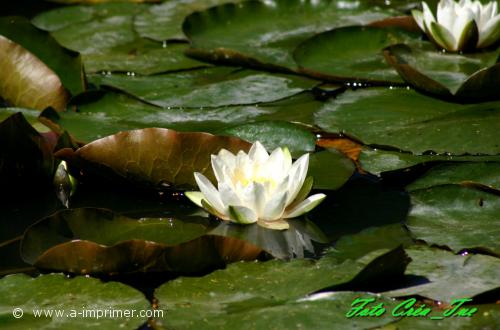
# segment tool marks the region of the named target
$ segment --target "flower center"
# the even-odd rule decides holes
[[[249,184],[253,182],[264,184],[269,184],[273,188],[277,186],[277,182],[274,177],[262,175],[263,174],[258,171],[249,175],[240,169],[236,169],[233,176],[233,183],[235,184],[239,182],[242,186],[246,187]]]

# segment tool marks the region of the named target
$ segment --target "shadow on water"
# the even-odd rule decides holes
[[[28,18],[32,18],[39,13],[56,8],[62,5],[55,3],[46,1],[34,0],[19,0],[15,1],[2,1],[2,8],[0,12],[0,16],[23,16]]]
[[[267,239],[251,228],[245,228],[249,233],[239,231],[235,232],[231,225],[222,224],[225,228],[218,228],[214,234],[239,238],[252,239],[262,244],[268,241],[275,245],[269,247],[282,252],[285,257],[287,251],[300,252],[292,243],[302,241],[315,245],[324,245],[317,243],[324,232],[327,241],[336,243],[341,238],[356,234],[368,228],[379,227],[403,223],[409,209],[409,196],[402,190],[389,186],[377,178],[356,174],[340,190],[326,192],[328,196],[324,203],[310,214],[311,224],[303,219],[297,220],[293,227],[300,231],[300,239],[286,236],[281,239]],[[185,216],[205,212],[190,204],[181,192],[164,193],[141,191],[96,182],[83,184],[70,201],[70,208],[93,207],[110,209],[117,213],[137,219],[143,217]],[[11,198],[8,203],[2,199],[0,228],[1,242],[11,240],[22,235],[26,228],[38,220],[62,209],[62,205],[51,190],[31,194],[25,198]],[[110,280],[124,282],[144,292],[148,298],[152,300],[154,288],[176,277],[169,273],[144,274],[136,273],[101,277],[106,281]],[[21,269],[29,266],[18,257],[19,241],[14,241],[4,246],[0,246],[0,254],[2,261],[0,269]],[[339,252],[347,256],[368,252],[374,247],[359,248],[358,243]],[[207,217],[206,213],[198,216]],[[306,237],[313,237],[310,242]],[[312,256],[305,252],[306,257]]]
[[[9,195],[7,190],[0,193],[0,276],[10,273],[16,272],[29,271],[31,266],[25,263],[20,257],[19,252],[20,240],[25,230],[33,223],[42,218],[50,215],[63,208],[63,206],[52,191],[43,189],[38,191],[31,188],[25,190],[24,194],[14,193]]]
[[[395,224],[403,224],[410,209],[410,200],[409,196],[403,189],[391,186],[376,177],[367,175],[361,175],[356,173],[343,187],[336,191],[326,191],[327,197],[323,203],[310,213],[309,218],[326,234],[330,241],[337,241],[341,236],[354,234],[371,227],[377,227]]]

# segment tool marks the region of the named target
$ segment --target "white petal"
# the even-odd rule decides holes
[[[250,159],[251,160],[257,163],[264,163],[269,157],[269,155],[263,145],[258,141],[256,141],[252,146],[248,154]]]
[[[287,208],[291,208],[306,199],[310,192],[313,186],[314,181],[313,177],[307,177],[304,182],[296,197],[292,202],[292,204],[287,205]]]
[[[224,164],[219,157],[215,155],[211,155],[211,163],[213,171],[218,182],[222,181],[225,179],[224,170],[223,171]]]
[[[480,10],[480,13],[475,19],[478,29],[480,33],[483,31],[485,26],[490,19],[493,18],[492,14],[494,9],[493,4],[493,3],[497,4],[495,3],[497,2],[490,2]]]
[[[455,45],[457,44],[461,37],[466,26],[473,20],[474,16],[472,12],[468,9],[463,9],[460,13],[456,19],[451,30],[449,29],[448,31],[452,32],[453,36],[455,40]]]
[[[447,3],[445,4],[443,1],[438,4],[437,11],[437,22],[451,31],[456,17],[454,7]]]
[[[285,155],[282,148],[277,148],[270,154],[269,158],[265,164],[265,168],[263,168],[264,172],[263,174],[272,177],[282,177],[284,173],[285,165]]]
[[[237,223],[245,224],[249,224],[257,222],[257,216],[254,211],[246,207],[242,206],[229,206],[229,208],[230,220]]]
[[[492,11],[490,15],[491,18],[497,15],[498,13],[498,6],[497,2],[491,2],[493,3],[492,6]]]
[[[228,214],[218,212],[218,211],[204,199],[202,199],[201,202],[204,209],[213,215],[223,220],[230,220],[230,218]]]
[[[309,163],[309,154],[305,154],[295,161],[290,171],[289,178],[289,184],[288,189],[289,193],[287,203],[287,205],[294,201],[302,186],[306,177],[308,169]]]
[[[241,205],[243,204],[238,194],[230,183],[219,183],[219,195],[223,205]]]
[[[322,201],[323,201],[326,196],[325,194],[317,194],[310,196],[306,199],[300,203],[294,208],[286,213],[283,218],[292,218],[297,217],[312,210],[314,208]]]
[[[185,192],[185,196],[191,200],[194,203],[200,207],[203,207],[201,201],[204,197],[202,193],[199,191],[187,191],[189,192]]]
[[[254,209],[256,210],[259,216],[263,210],[265,206],[266,198],[266,193],[264,185],[260,183],[253,183],[253,192],[255,203]]]
[[[194,175],[197,183],[204,197],[207,201],[213,208],[220,213],[225,214],[226,209],[220,198],[219,192],[215,188],[213,185],[205,176],[198,172],[195,172]]]
[[[499,14],[488,22],[484,27],[484,29],[482,33],[480,33],[478,44],[478,47],[482,47],[481,48],[490,46],[496,42],[500,39],[500,14]]]
[[[274,230],[285,230],[289,228],[289,225],[287,221],[280,219],[281,220],[271,221],[258,221],[257,224],[262,227]]]
[[[225,149],[221,149],[218,154],[217,157],[221,163],[225,164],[227,166],[231,169],[235,169],[234,168],[236,164],[236,156],[227,150]]]
[[[423,13],[420,11],[416,10],[412,10],[412,15],[415,21],[420,28],[421,30],[425,32],[426,30],[424,23]]]
[[[432,12],[426,2],[422,2],[423,11],[423,15],[424,21],[427,27],[427,30],[430,26],[430,22],[435,22],[434,14],[433,16]]]
[[[251,182],[245,187],[243,189],[240,194],[240,198],[242,203],[241,205],[244,205],[253,210],[257,214],[258,218],[263,211],[265,205],[266,199],[266,192],[263,184],[256,182]]]
[[[293,162],[291,154],[288,148],[286,147],[283,148],[284,158],[284,173],[288,173],[291,168]]]
[[[242,175],[246,177],[249,177],[253,169],[253,164],[250,160],[249,156],[243,151],[239,151],[236,156],[234,171],[238,171],[243,174]]]
[[[281,218],[284,212],[286,206],[287,196],[287,192],[286,190],[280,193],[276,193],[268,200],[267,200],[263,210],[259,217],[261,219],[267,221],[279,219]]]

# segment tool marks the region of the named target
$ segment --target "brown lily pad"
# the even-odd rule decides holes
[[[0,17],[0,35],[19,45],[35,56],[56,74],[67,91],[74,96],[82,92],[86,89],[86,83],[80,54],[69,50],[59,44],[50,33],[38,29],[32,24],[30,20],[24,17],[11,16]]]
[[[121,242],[111,246],[107,246],[84,240],[75,240],[54,246],[39,256],[33,265],[44,270],[71,272],[77,274],[108,274],[142,272],[168,272],[178,274],[193,274],[224,267],[228,263],[243,260],[255,260],[262,250],[244,241],[232,238],[207,235],[176,246],[172,246],[144,240],[132,240]]]
[[[326,243],[324,234],[308,220],[290,220],[290,229],[285,231],[269,230],[256,225],[243,226],[211,220],[205,212],[175,203],[164,205],[166,215],[151,217],[130,218],[107,209],[95,208],[79,208],[63,210],[42,219],[27,229],[20,244],[21,257],[27,263],[44,270],[69,272],[77,274],[106,274],[148,272],[167,272],[177,274],[194,274],[223,267],[229,263],[244,260],[254,260],[261,256],[263,251],[279,259],[304,258],[304,252],[314,253],[313,241],[317,243]]]
[[[57,157],[64,159],[81,170],[103,176],[111,175],[115,178],[137,185],[149,188],[162,189],[173,187],[179,189],[197,187],[193,173],[199,172],[215,181],[210,162],[210,155],[215,154],[223,148],[235,153],[241,150],[247,151],[252,147],[250,143],[235,137],[217,136],[206,133],[192,132],[177,132],[173,130],[158,128],[142,129],[122,132],[94,141],[75,151],[68,149],[63,149],[56,153]]]
[[[261,254],[262,249],[242,239],[209,233],[216,223],[203,216],[186,214],[160,218],[145,218],[135,219],[126,217],[105,209],[91,208],[80,208],[64,210],[43,219],[29,227],[21,242],[21,255],[24,261],[41,269],[55,271],[62,271],[80,274],[106,274],[140,272],[167,272],[187,274],[200,272],[215,268],[223,267],[226,263],[242,260],[253,260]]]
[[[23,47],[0,35],[0,96],[15,106],[37,109],[42,110],[48,107],[52,107],[58,110],[64,110],[70,96],[62,84],[57,74],[33,54]]]

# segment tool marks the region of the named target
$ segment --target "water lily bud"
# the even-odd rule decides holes
[[[306,178],[309,162],[309,154],[305,154],[293,163],[291,155],[287,148],[277,148],[270,155],[258,140],[252,146],[248,154],[242,151],[235,155],[223,148],[217,155],[212,155],[211,163],[217,182],[217,188],[203,175],[197,172],[195,174],[195,179],[201,191],[187,192],[186,196],[196,204],[221,219],[242,224],[248,224],[257,223],[262,226],[272,229],[288,229],[288,224],[284,219],[297,217],[313,209],[327,196],[323,194],[317,194],[307,197],[312,187],[312,177]]]
[[[61,161],[57,168],[56,173],[55,171],[53,182],[56,190],[56,194],[59,199],[66,208],[69,208],[69,198],[75,193],[78,183],[76,179],[69,173],[66,161]]]
[[[498,5],[495,0],[484,5],[478,0],[460,0],[458,3],[453,0],[441,0],[437,7],[437,21],[426,2],[422,2],[423,11],[412,10],[412,15],[419,26],[428,36],[432,41],[444,49],[450,51],[454,52],[472,49],[485,48],[494,44],[500,39],[500,15],[498,11]]]

